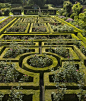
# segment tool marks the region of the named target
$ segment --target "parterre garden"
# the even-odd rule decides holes
[[[0,23],[0,76],[0,100],[3,101],[69,101],[86,101],[86,48],[86,38],[82,36],[82,30],[79,29],[74,26],[55,16],[46,17],[30,16],[24,17],[26,16],[16,16],[14,17],[9,17]]]

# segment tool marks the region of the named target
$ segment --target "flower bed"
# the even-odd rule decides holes
[[[4,56],[4,58],[10,58],[8,57],[13,58],[19,55],[20,54],[27,52],[29,52],[29,49],[27,48],[25,49],[24,45],[22,50],[22,45],[20,45],[17,43],[12,42],[11,44],[10,42],[9,48]]]
[[[63,24],[59,22],[57,23],[50,23],[48,24],[50,28],[52,33],[57,32],[62,32],[60,33],[64,32],[62,33],[67,32],[65,33],[69,32],[67,33],[73,33],[74,32],[73,29],[74,31],[73,27],[66,25],[68,24]]]
[[[40,54],[38,55],[39,56],[39,58],[37,57],[38,59],[35,60],[33,59],[34,55],[28,56],[27,57],[23,59],[23,64],[22,64],[22,68],[29,71],[37,72],[37,73],[44,72],[44,71],[48,71],[51,70],[52,68],[56,68],[58,64],[58,62],[55,57],[46,55],[47,57],[44,56],[44,54]],[[42,57],[45,57],[45,58],[43,58],[44,61],[47,61],[47,62],[42,62]],[[34,64],[32,64],[33,66],[31,66],[32,61],[34,62]],[[40,63],[37,62],[40,61]],[[39,67],[37,68],[37,67]],[[36,57],[36,56],[35,56]],[[41,59],[40,59],[41,58]],[[34,60],[34,61],[33,60]],[[48,62],[48,63],[47,62]],[[42,64],[42,65],[41,64]],[[41,66],[40,66],[41,65]]]
[[[9,17],[10,18],[6,19],[0,23],[0,30],[2,28],[12,20],[15,18]]]
[[[26,32],[27,34],[28,28],[26,28],[30,26],[29,25],[27,21],[26,23],[27,19],[26,20],[25,22],[25,18],[20,18],[22,19],[18,19],[16,23],[15,23],[10,27],[6,29],[5,33],[13,32],[17,32],[15,33],[20,32]]]
[[[46,32],[46,27],[42,26],[44,25],[38,24],[34,24],[32,30],[32,32]]]
[[[32,23],[31,26],[29,33],[31,34],[31,33],[35,34],[40,33],[49,33],[49,31],[46,24],[44,23]]]
[[[23,35],[17,35],[12,34],[8,35],[3,35],[2,34],[1,39],[6,40],[11,40],[9,39],[15,40],[19,39],[23,40],[27,40],[32,39],[30,40],[35,39],[71,39],[73,37],[70,35],[34,35],[28,36],[30,35],[25,35],[21,34]]]
[[[33,57],[28,61],[31,66],[38,68],[43,68],[48,66],[52,64],[52,60],[45,55],[46,56],[42,57],[40,55],[40,57],[35,54],[35,56]]]
[[[50,52],[55,53],[65,58],[70,57],[69,49],[68,49],[65,47],[59,46],[54,47],[56,48],[51,48],[51,47],[47,50],[46,48],[46,51]]]
[[[3,55],[4,58],[14,58],[17,57],[19,55],[24,53],[27,53],[27,52],[35,52],[35,49],[32,48],[30,48],[30,46],[37,46],[37,43],[35,43],[34,44],[32,42],[29,42],[29,41],[24,41],[24,42],[17,43],[17,42],[12,42],[10,43],[8,42],[8,45],[6,45],[7,43],[4,43],[4,45],[6,45],[6,47],[4,48],[5,49],[5,51]],[[6,47],[8,47],[7,49]],[[3,44],[3,43],[2,43]],[[5,48],[6,48],[6,49]]]
[[[5,81],[5,83],[14,82],[21,82],[19,81],[24,82],[29,82],[29,76],[25,75],[22,74],[17,71],[16,72],[15,65],[16,64],[10,64],[12,63],[8,64],[6,62],[2,61],[0,63],[0,83],[4,83]]]
[[[44,17],[40,18],[42,17],[38,18],[40,20],[38,21],[44,23],[55,22],[55,19],[46,17]]]

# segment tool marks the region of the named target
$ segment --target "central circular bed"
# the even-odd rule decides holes
[[[49,55],[46,55],[46,56],[43,54],[34,54],[36,55],[31,55],[26,57],[23,59],[22,68],[26,70],[34,72],[32,71],[36,72],[45,71],[50,71],[51,69],[56,67],[58,63],[57,59],[53,56]]]

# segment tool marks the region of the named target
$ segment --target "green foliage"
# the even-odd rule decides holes
[[[78,16],[74,16],[74,20],[77,21],[79,17]]]
[[[0,101],[2,101],[2,99],[4,96],[4,94],[2,93],[0,93]]]
[[[55,53],[64,57],[68,57],[69,55],[69,53],[67,49],[65,48],[67,47],[59,46],[61,47],[57,46],[55,49]]]
[[[16,81],[18,76],[19,76],[19,74],[15,69],[15,64],[7,64],[6,62],[2,61],[0,63],[0,82],[15,82]]]
[[[84,13],[80,13],[79,16],[78,23],[81,29],[86,30],[86,10]]]
[[[70,13],[72,5],[72,3],[68,1],[64,1],[63,6],[64,11],[68,13]]]
[[[11,8],[11,4],[7,3],[0,3],[0,9],[3,8]]]
[[[46,0],[29,0],[28,5],[32,5],[36,4],[40,7],[43,7],[45,3]]]
[[[11,9],[6,9],[4,12],[4,14],[5,16],[9,16],[10,10]]]
[[[73,20],[75,15],[76,17],[76,13],[72,13],[70,16]]]
[[[64,83],[63,82],[60,86],[59,83],[59,81],[56,85],[57,89],[56,93],[54,92],[52,92],[52,96],[54,100],[55,101],[61,101],[62,100],[67,88],[66,87]]]
[[[43,57],[41,56],[37,56],[35,53],[35,56],[30,59],[30,65],[38,68],[41,68],[49,66],[52,62],[52,60],[45,55]]]
[[[22,4],[23,1],[21,0],[11,0],[11,3],[14,4]]]
[[[85,38],[86,36],[86,31],[84,30],[83,30],[82,34]]]
[[[11,44],[10,42],[9,49],[4,56],[5,58],[9,58],[9,57],[13,58],[19,55],[20,54],[24,53],[29,51],[28,47],[29,49],[28,45],[26,49],[25,50],[25,46],[23,46],[17,43],[13,41],[12,42]],[[23,44],[24,44],[24,43],[23,42]],[[27,44],[27,43],[26,42],[26,44]],[[22,48],[23,47],[23,50]]]
[[[46,27],[43,23],[39,23],[38,24],[38,20],[36,20],[37,23],[34,23],[33,26],[32,31],[35,32],[46,32]]]
[[[72,82],[79,83],[82,79],[83,81],[83,75],[85,75],[78,70],[77,69],[74,64],[72,61],[72,63],[70,62],[65,62],[62,69],[57,73],[55,74],[54,81],[57,82],[57,81],[62,82]]]
[[[86,47],[82,46],[81,45],[80,49],[82,53],[86,56]]]
[[[18,19],[17,24],[16,22],[13,26],[6,29],[7,32],[25,32],[26,29],[28,24],[27,20],[25,18],[25,21],[23,20],[24,18],[23,18],[19,20]]]
[[[66,16],[67,14],[67,12],[65,12],[61,15]]]
[[[58,26],[51,25],[51,29],[52,28],[54,32],[73,32],[74,28],[70,26],[69,26],[66,24],[62,25],[56,25]]]
[[[60,15],[62,15],[64,13],[64,9],[63,8],[59,10]]]
[[[18,91],[15,90],[19,90],[23,89],[19,86],[16,87],[16,88],[12,86],[10,92],[9,97],[7,101],[24,101],[22,99],[23,97],[22,92]]]
[[[76,15],[79,15],[79,12],[80,14],[83,7],[79,2],[78,3],[73,5],[72,9],[75,14],[76,12]]]
[[[5,20],[1,23],[0,24],[0,29],[4,27],[4,25],[5,27],[7,23],[8,24],[11,20],[15,19],[11,17]]]
[[[64,1],[63,6],[63,8],[59,11],[60,15],[67,16],[69,16],[71,11],[72,3],[69,1]]]

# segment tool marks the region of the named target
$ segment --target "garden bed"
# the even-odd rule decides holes
[[[27,33],[28,33],[28,28],[29,30],[30,23],[27,22],[27,19],[23,18],[19,18],[13,25],[6,29],[5,33],[15,33],[13,34],[20,33],[24,33],[22,34]],[[26,20],[26,21],[25,22],[25,20]]]
[[[48,28],[47,27],[46,23],[32,23],[31,26],[29,33],[32,34],[38,34],[36,33],[40,34],[44,33],[48,34],[49,32]]]
[[[86,90],[86,77],[85,79],[86,73],[86,51],[85,38],[81,35],[81,31],[76,28],[70,24],[57,17],[50,16],[48,17],[40,17],[33,15],[35,16],[15,16],[13,20],[9,21],[9,23],[1,29],[0,44],[0,93],[0,99],[2,96],[3,101],[7,100],[14,92],[13,88],[14,90],[15,88],[15,93],[19,94],[24,101],[29,101],[27,100],[34,101],[43,101],[41,100],[49,101],[56,101],[60,94],[60,96],[64,99],[59,101],[67,101],[68,99],[71,101],[79,101],[78,97],[80,96],[85,98]],[[54,100],[55,96],[58,97]],[[11,98],[12,101],[15,97]],[[57,30],[59,27],[59,31]],[[5,33],[2,32],[5,31]],[[22,92],[21,94],[19,93]],[[23,97],[21,96],[24,95]]]

